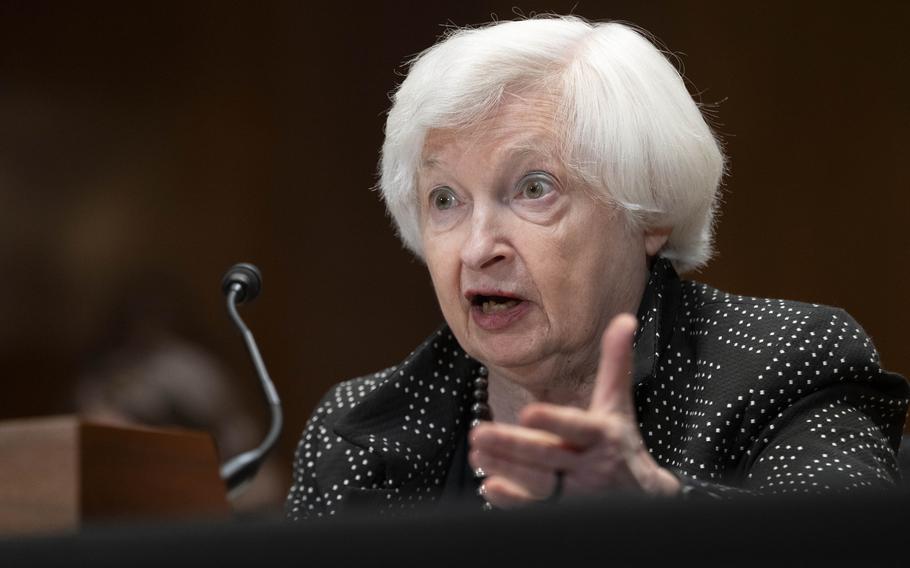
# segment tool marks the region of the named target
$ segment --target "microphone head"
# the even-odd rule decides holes
[[[225,295],[229,294],[234,284],[239,284],[240,288],[236,296],[236,301],[238,304],[254,300],[259,295],[262,285],[262,279],[260,271],[255,265],[248,263],[238,263],[231,267],[225,274],[222,280],[222,290]]]

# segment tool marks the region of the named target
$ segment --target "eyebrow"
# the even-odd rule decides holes
[[[531,156],[536,156],[552,160],[559,160],[557,153],[551,144],[548,149],[545,144],[535,144],[535,138],[520,141],[510,147],[504,157],[505,161],[510,162],[519,161]],[[421,160],[420,169],[434,169],[439,167],[443,162],[435,156],[431,155]]]
[[[420,166],[421,169],[431,169],[435,168],[439,166],[440,162],[436,157],[430,156],[431,157],[424,158],[421,163]]]
[[[536,145],[532,143],[521,143],[510,148],[505,158],[510,161],[518,161],[533,156],[547,159],[558,160],[555,150],[551,148],[545,148],[541,145]]]

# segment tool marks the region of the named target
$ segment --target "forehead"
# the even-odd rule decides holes
[[[525,154],[539,154],[554,157],[558,156],[561,140],[555,102],[547,98],[531,96],[507,95],[492,114],[468,126],[457,128],[430,129],[425,139],[421,159],[421,169],[432,169],[444,164],[447,155],[453,152],[462,152],[471,148],[478,148],[492,153]]]

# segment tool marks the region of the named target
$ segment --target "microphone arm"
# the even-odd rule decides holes
[[[238,496],[246,482],[254,477],[269,451],[275,446],[282,428],[283,416],[279,396],[269,376],[253,335],[240,317],[236,306],[245,301],[252,301],[258,294],[261,287],[261,276],[257,268],[250,264],[242,263],[234,266],[228,271],[223,280],[222,287],[227,296],[227,309],[231,319],[241,334],[261,384],[271,411],[271,426],[263,442],[256,448],[237,455],[223,464],[220,471],[221,478],[225,481],[230,498]]]

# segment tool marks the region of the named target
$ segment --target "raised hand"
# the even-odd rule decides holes
[[[544,403],[532,403],[522,410],[518,426],[483,422],[471,431],[469,460],[473,468],[481,468],[486,475],[482,488],[485,498],[494,506],[508,508],[550,498],[558,488],[565,495],[602,494],[614,489],[637,490],[656,495],[671,495],[680,491],[680,483],[673,474],[658,465],[645,448],[636,422],[631,381],[632,343],[637,323],[633,315],[621,314],[613,319],[602,337],[600,361],[590,404],[587,410]]]

